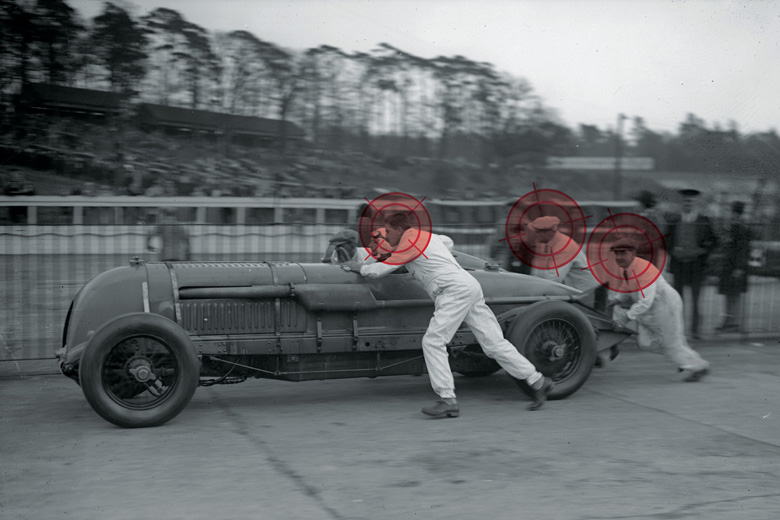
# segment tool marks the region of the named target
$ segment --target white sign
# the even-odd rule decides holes
[[[547,169],[586,170],[615,170],[617,158],[613,157],[549,157],[547,161]],[[620,170],[655,170],[654,159],[650,157],[622,157],[620,160]]]

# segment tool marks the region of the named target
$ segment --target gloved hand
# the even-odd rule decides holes
[[[615,329],[622,329],[628,324],[630,320],[625,309],[618,307],[614,309],[613,316],[613,321]]]
[[[360,270],[361,265],[359,262],[352,260],[354,261],[348,261],[341,264],[342,269],[346,270],[344,271],[348,271],[359,272]]]

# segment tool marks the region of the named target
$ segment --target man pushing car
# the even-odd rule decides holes
[[[499,363],[518,383],[525,381],[531,389],[533,401],[528,408],[535,411],[544,404],[553,385],[553,381],[542,375],[503,335],[497,319],[485,302],[481,286],[478,281],[460,266],[439,236],[413,227],[408,213],[396,213],[385,219],[386,237],[382,248],[391,250],[390,258],[367,265],[353,260],[341,265],[345,268],[371,278],[382,277],[403,266],[423,287],[434,302],[434,313],[422,341],[423,352],[433,391],[441,397],[432,406],[423,408],[421,412],[434,417],[458,417],[459,411],[446,347],[463,321],[469,326],[485,353]],[[428,244],[422,251],[405,245]]]
[[[629,238],[620,238],[610,248],[622,276],[610,297],[613,308],[613,319],[616,327],[623,327],[633,320],[637,321],[639,330],[638,341],[640,346],[649,345],[660,351],[682,372],[686,372],[685,382],[696,382],[709,373],[710,364],[688,345],[685,334],[682,299],[679,293],[667,283],[653,264],[636,256],[637,245]]]

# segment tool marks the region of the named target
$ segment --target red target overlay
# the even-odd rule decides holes
[[[431,217],[423,204],[424,198],[420,200],[408,194],[396,192],[381,195],[372,200],[365,199],[368,203],[360,217],[359,232],[361,243],[370,253],[376,260],[391,265],[404,265],[423,255],[431,239],[432,225]],[[395,245],[391,245],[385,223],[388,218],[398,213],[406,215],[406,220],[411,227],[400,238],[399,242]]]
[[[536,189],[534,183],[534,190],[524,195],[512,206],[506,220],[505,237],[499,241],[506,241],[514,255],[526,265],[539,270],[556,270],[572,261],[582,249],[587,237],[586,220],[590,216],[585,216],[575,200],[561,191],[549,189]],[[546,229],[540,232],[537,227]]]
[[[620,213],[615,215],[611,215],[599,223],[592,231],[586,253],[589,268],[597,281],[611,290],[620,293],[631,293],[640,292],[644,296],[643,291],[658,279],[665,265],[667,256],[665,238],[657,226],[650,220],[640,215],[632,213]],[[637,259],[630,266],[622,267],[617,263],[615,252],[610,249],[620,239],[627,239],[635,248],[634,253]]]

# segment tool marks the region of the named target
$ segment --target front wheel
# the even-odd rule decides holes
[[[516,318],[508,331],[507,338],[540,372],[554,381],[555,385],[547,398],[551,399],[562,399],[572,394],[582,386],[589,376],[597,355],[595,332],[588,319],[571,304],[555,301],[536,303]],[[527,395],[529,391],[525,381],[518,381],[518,385]]]
[[[129,428],[158,426],[178,415],[191,399],[199,382],[199,362],[189,336],[179,325],[163,317],[147,313],[134,313],[118,317],[102,327],[91,339],[82,356],[79,369],[79,377],[86,399],[97,413],[106,420],[116,425]]]

